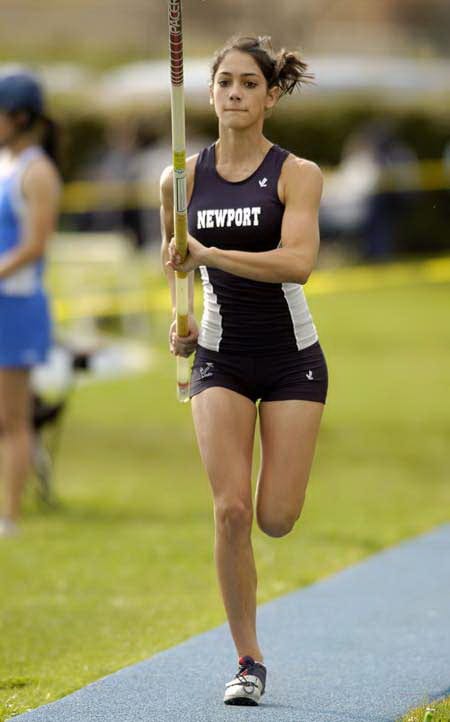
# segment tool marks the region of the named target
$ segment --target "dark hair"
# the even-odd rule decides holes
[[[41,142],[43,149],[59,169],[60,167],[60,132],[59,127],[55,121],[46,115],[42,115],[41,120],[43,124],[43,133]]]
[[[10,115],[15,121],[21,132],[25,132],[33,130],[40,125],[40,144],[45,152],[58,168],[60,168],[59,147],[59,138],[60,134],[58,125],[48,116],[34,111],[24,107],[23,109],[11,112]],[[23,119],[22,113],[26,113],[26,118]],[[20,116],[20,123],[17,121]]]
[[[249,54],[257,63],[267,82],[268,88],[277,87],[281,89],[281,96],[292,93],[296,88],[300,89],[304,84],[313,82],[315,76],[308,71],[308,65],[301,58],[297,51],[288,51],[281,49],[277,54],[274,50],[269,36],[244,36],[236,35],[229,39],[223,47],[215,54],[211,69],[211,82],[213,82],[217,71],[222,61],[230,51],[235,50]]]

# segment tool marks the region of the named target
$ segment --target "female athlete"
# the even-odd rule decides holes
[[[38,80],[30,73],[21,72],[0,77],[0,389],[0,442],[3,453],[4,498],[0,528],[0,536],[17,535],[22,495],[30,465],[32,436],[29,379],[31,367],[45,359],[49,347],[51,330],[47,299],[42,286],[42,276],[46,243],[54,230],[60,193],[60,180],[52,155],[55,146],[54,125],[44,114],[43,93]]]
[[[196,350],[191,383],[192,412],[200,453],[212,486],[215,522],[215,556],[219,581],[230,628],[239,659],[237,675],[226,685],[224,703],[257,705],[266,686],[266,669],[256,633],[256,596],[257,578],[251,540],[253,512],[251,484],[252,452],[258,414],[262,454],[255,499],[256,518],[260,528],[271,537],[282,537],[291,531],[302,510],[327,390],[327,366],[302,288],[315,266],[319,247],[318,211],[322,188],[322,174],[317,165],[275,145],[263,135],[264,119],[281,97],[311,78],[306,65],[294,52],[273,53],[269,38],[241,37],[230,40],[216,55],[211,69],[210,100],[218,119],[219,140],[187,160],[189,253],[182,263],[173,240],[172,168],[166,168],[161,177],[163,243],[162,254],[174,302],[174,271],[201,271],[205,307],[199,332],[194,318],[191,297],[189,337],[177,337],[174,323],[169,331],[171,352],[185,356]]]

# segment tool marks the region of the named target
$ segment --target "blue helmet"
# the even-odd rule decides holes
[[[23,110],[28,110],[39,115],[43,113],[44,105],[44,100],[42,87],[36,77],[30,73],[26,72],[16,72],[16,73],[0,76],[0,110],[11,112]]]

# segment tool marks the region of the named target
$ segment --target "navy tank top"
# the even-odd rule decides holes
[[[249,355],[258,354],[272,355],[305,348],[316,342],[318,337],[301,285],[294,283],[273,283],[251,280],[214,268],[202,266],[200,270],[203,286],[204,308],[198,344],[210,350]],[[206,246],[257,253],[276,249],[280,244],[284,206],[278,197],[277,188],[282,166],[289,153],[277,145],[272,145],[258,168],[246,179],[234,182],[225,180],[216,170],[215,143],[199,152],[195,170],[194,187],[188,209],[189,233]]]

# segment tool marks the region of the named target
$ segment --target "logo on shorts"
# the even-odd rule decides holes
[[[205,366],[200,367],[199,370],[200,378],[203,379],[210,377],[214,374],[212,370],[214,366],[215,365],[211,362],[207,362]]]
[[[307,379],[311,381],[312,380],[314,379],[312,370],[309,370],[306,374]]]

